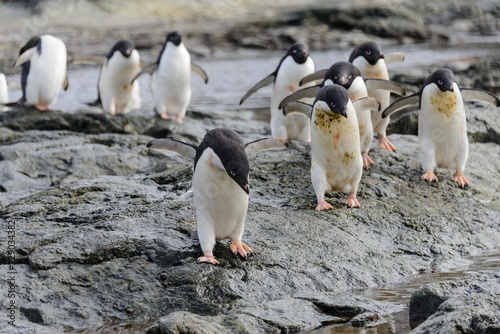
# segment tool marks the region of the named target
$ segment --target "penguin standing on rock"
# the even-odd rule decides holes
[[[270,108],[271,117],[270,124],[272,136],[289,140],[295,140],[305,142],[310,142],[310,120],[300,115],[293,115],[289,117],[285,117],[278,106],[285,97],[299,89],[299,83],[302,78],[314,72],[314,63],[310,55],[309,47],[302,43],[295,43],[290,47],[285,55],[279,63],[275,71],[252,87],[243,97],[240,101],[240,105],[250,96],[259,89],[274,82]]]
[[[365,42],[354,49],[350,55],[349,62],[359,68],[363,76],[368,79],[381,79],[388,80],[389,76],[386,64],[393,62],[404,60],[404,54],[400,53],[394,53],[384,56],[380,47],[376,42]],[[378,146],[391,152],[395,151],[395,146],[387,139],[386,130],[390,120],[381,118],[381,113],[377,112],[372,112],[371,116],[374,133],[378,135],[379,142]],[[379,101],[383,111],[390,103],[390,92],[381,90],[373,91],[369,89],[368,94]]]
[[[379,90],[386,90],[401,95],[406,95],[405,88],[401,85],[392,81],[380,79],[364,79],[361,74],[360,70],[350,63],[341,61],[334,64],[328,69],[318,71],[303,78],[300,83],[301,87],[305,83],[318,80],[324,80],[319,85],[313,86],[299,90],[282,100],[279,106],[280,109],[289,102],[308,97],[314,97],[323,86],[336,84],[343,86],[347,91],[351,100],[354,101],[368,96],[368,88],[372,91]],[[373,130],[370,109],[357,109],[356,110],[360,134],[361,149],[363,160],[363,167],[367,169],[374,164],[372,159],[368,156],[373,135]]]
[[[140,69],[140,57],[133,41],[128,39],[124,39],[118,41],[109,52],[104,63],[101,68],[98,83],[98,96],[97,100],[89,105],[102,107],[103,111],[112,115],[126,113],[130,110],[140,108],[140,93],[139,82],[135,81],[130,85],[131,80],[137,75]]]
[[[468,145],[467,128],[464,101],[477,100],[500,106],[499,98],[482,90],[465,88],[456,84],[453,72],[448,69],[441,68],[434,71],[431,75],[427,77],[422,88],[416,93],[396,101],[383,111],[382,117],[387,119],[391,114],[410,105],[419,104],[420,110],[418,132],[421,160],[424,172],[422,179],[431,182],[437,182],[438,178],[434,173],[435,167],[441,167],[457,170],[451,179],[463,188],[469,184],[464,174],[465,165],[468,157]]]
[[[198,258],[198,262],[208,262],[215,265],[219,263],[213,255],[213,248],[217,240],[229,238],[231,243],[230,248],[235,255],[239,254],[244,258],[253,253],[250,247],[241,242],[248,205],[249,185],[248,179],[249,173],[249,162],[247,156],[264,150],[275,149],[283,149],[288,147],[288,143],[281,139],[265,138],[245,144],[242,138],[236,132],[226,129],[214,129],[207,133],[199,146],[196,146],[172,139],[156,139],[149,142],[147,148],[172,151],[194,160],[193,192],[196,211],[198,236],[204,256]]]
[[[359,128],[355,109],[370,109],[379,110],[380,104],[373,98],[365,97],[352,103],[345,88],[338,85],[327,85],[320,89],[312,106],[301,102],[290,102],[283,109],[284,114],[301,113],[311,118],[311,181],[317,197],[317,203],[316,211],[329,210],[333,208],[324,198],[325,193],[329,191],[338,191],[347,192],[348,196],[343,203],[351,207],[359,207],[360,205],[356,198],[357,189],[362,175],[363,165],[360,144]]]
[[[190,77],[191,71],[200,76],[207,84],[208,78],[204,70],[191,62],[190,54],[182,42],[182,37],[179,33],[174,31],[168,34],[163,48],[156,62],[145,67],[132,81],[144,73],[148,72],[152,74],[151,87],[156,111],[162,119],[167,120],[174,117],[177,123],[182,123],[189,104],[191,99],[191,81]]]
[[[66,74],[67,66],[67,54],[66,47],[63,41],[51,35],[33,36],[21,49],[19,56],[12,67],[22,66],[21,83],[23,95],[19,101],[12,104],[29,105],[33,105],[39,110],[47,110],[54,104],[61,88],[67,90],[68,86],[68,82]]]

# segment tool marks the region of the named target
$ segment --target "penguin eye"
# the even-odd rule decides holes
[[[443,81],[442,80],[438,80],[438,84],[441,85],[443,85]]]
[[[336,75],[334,75],[334,79],[337,80],[338,76]]]
[[[295,49],[291,52],[296,53],[297,53],[297,50]]]
[[[369,56],[370,56],[372,52],[370,50],[366,50],[365,53]]]
[[[336,104],[334,103],[332,103],[330,104],[332,108],[336,108]]]
[[[232,170],[231,169],[230,174],[231,176],[235,176],[237,174]]]
[[[349,74],[348,77],[350,80],[352,78],[352,74]]]

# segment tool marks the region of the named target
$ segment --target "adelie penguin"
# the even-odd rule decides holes
[[[51,35],[33,36],[21,49],[19,56],[12,67],[22,66],[21,85],[23,94],[21,99],[17,102],[7,105],[31,105],[40,110],[49,110],[56,100],[61,88],[67,90],[68,86],[68,82],[66,74],[67,66],[67,54],[66,47],[63,41]]]
[[[313,73],[305,77],[301,80],[300,85],[314,81],[323,80],[319,85],[313,86],[299,90],[282,100],[279,106],[280,109],[289,102],[316,96],[317,93],[323,86],[336,84],[342,86],[347,89],[349,96],[352,101],[360,99],[368,96],[368,90],[372,91],[381,90],[389,91],[399,95],[406,95],[405,88],[401,85],[392,81],[380,79],[364,79],[361,74],[360,70],[350,63],[346,62],[337,62],[328,69],[321,70]],[[370,109],[356,109],[360,134],[361,148],[363,163],[365,169],[374,164],[372,159],[368,156],[373,135],[373,131],[371,113]]]
[[[98,82],[98,97],[96,101],[88,104],[94,106],[100,106],[104,112],[113,115],[126,113],[133,109],[139,109],[141,103],[139,82],[135,81],[131,84],[132,79],[137,75],[140,69],[140,57],[133,41],[128,39],[121,39],[112,48],[108,54],[105,61],[100,70]]]
[[[361,72],[364,77],[368,79],[383,79],[388,80],[389,76],[386,64],[393,62],[404,61],[404,53],[394,53],[384,56],[383,52],[378,44],[374,42],[365,42],[354,49],[350,55],[349,62],[356,66]],[[395,146],[387,139],[386,130],[390,119],[382,119],[380,112],[372,112],[372,122],[374,133],[378,135],[379,142],[378,146],[391,152],[395,151]],[[390,92],[381,90],[373,91],[369,89],[368,94],[379,101],[383,111],[390,103]]]
[[[219,263],[213,255],[213,248],[217,240],[229,238],[231,243],[230,248],[235,255],[239,254],[244,258],[253,253],[251,249],[241,241],[248,206],[249,188],[249,165],[248,156],[264,150],[275,149],[283,149],[288,147],[288,143],[282,139],[266,138],[247,143],[234,131],[226,129],[215,129],[208,132],[198,146],[171,139],[154,139],[147,144],[148,148],[175,152],[186,157],[194,159],[193,189],[197,223],[198,238],[204,255],[198,258],[198,262],[207,262],[215,265]]]
[[[427,77],[422,88],[416,93],[396,101],[383,112],[382,117],[387,118],[393,113],[406,107],[418,103],[420,109],[418,131],[421,161],[424,173],[421,178],[430,182],[439,181],[434,172],[436,166],[456,170],[452,178],[462,188],[470,184],[464,174],[465,167],[468,156],[468,145],[467,128],[464,101],[477,100],[500,106],[499,98],[483,90],[466,88],[460,86],[456,83],[453,72],[448,69],[441,68],[434,71],[431,75]]]
[[[315,67],[307,45],[300,43],[295,43],[288,49],[287,53],[283,56],[274,72],[273,72],[255,85],[246,93],[240,101],[241,104],[254,93],[261,88],[274,83],[271,99],[270,108],[271,117],[270,124],[272,136],[282,138],[304,142],[310,142],[310,126],[309,119],[299,115],[293,115],[290,117],[285,117],[279,107],[280,101],[290,94],[298,90],[300,80],[305,76],[314,72]]]
[[[348,196],[343,203],[351,207],[360,207],[356,197],[357,189],[362,175],[363,165],[360,144],[359,128],[355,109],[366,109],[379,110],[380,104],[375,99],[367,97],[351,102],[348,92],[344,87],[337,85],[326,85],[319,90],[312,106],[301,102],[289,102],[283,109],[284,114],[299,113],[311,118],[311,180],[317,199],[316,211],[333,209],[332,205],[324,199],[325,192],[334,191],[348,192]]]
[[[182,123],[189,104],[191,99],[191,72],[199,75],[207,84],[208,78],[204,70],[191,62],[191,58],[189,53],[182,41],[182,37],[179,33],[174,31],[168,34],[163,48],[158,57],[157,61],[145,67],[132,81],[144,73],[152,73],[151,86],[156,111],[162,119],[168,120],[173,117],[177,123]]]

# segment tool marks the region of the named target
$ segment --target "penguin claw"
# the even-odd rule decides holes
[[[347,206],[351,208],[355,207],[359,208],[360,207],[360,203],[357,201],[356,196],[353,192],[351,195],[350,193],[346,199],[343,203],[347,205]]]
[[[427,170],[421,177],[422,179],[427,181],[430,182],[438,182],[438,178],[434,173],[432,170]],[[457,180],[456,182],[458,182]]]
[[[211,263],[213,265],[217,265],[219,264],[219,260],[218,262],[213,255],[211,256],[203,256],[198,258],[197,261],[199,263]]]
[[[369,157],[367,152],[363,152],[362,155],[363,163],[363,167],[364,169],[368,169],[369,167],[374,165],[374,164],[373,160]]]
[[[390,152],[395,152],[396,150],[395,146],[389,141],[387,137],[383,135],[379,135],[379,142],[378,147],[380,147]]]
[[[253,254],[253,252],[250,247],[249,247],[243,243],[239,240],[231,240],[230,248],[232,252],[235,256],[239,254],[242,257],[246,260],[249,257],[247,256]]]
[[[333,209],[333,206],[329,203],[324,200],[324,198],[320,198],[319,200],[318,198],[318,204],[315,210],[316,211],[320,211],[329,210]]]
[[[464,175],[463,172],[457,172],[453,175],[452,180],[455,182],[463,189],[470,184]]]

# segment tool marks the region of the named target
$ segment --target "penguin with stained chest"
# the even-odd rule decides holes
[[[386,90],[401,95],[406,95],[405,88],[400,84],[392,81],[381,79],[366,79],[362,77],[360,70],[352,64],[348,62],[341,61],[334,64],[328,69],[321,70],[313,73],[305,77],[301,80],[300,85],[314,81],[323,80],[320,84],[306,88],[301,89],[290,95],[280,102],[279,108],[282,109],[287,103],[309,97],[314,97],[323,86],[336,84],[343,86],[347,91],[352,102],[353,101],[368,96],[368,89],[372,91],[379,90]],[[373,134],[373,130],[370,109],[358,109],[356,111],[360,133],[361,149],[363,160],[363,166],[365,169],[374,164],[373,160],[368,155]]]
[[[33,105],[39,110],[47,110],[54,104],[61,88],[67,90],[68,86],[68,82],[66,74],[67,68],[67,54],[66,47],[63,41],[58,38],[51,35],[38,35],[33,37],[21,48],[19,56],[16,60],[13,67],[22,66],[21,83],[23,93],[22,98],[16,103],[22,105]]]
[[[281,100],[299,89],[299,83],[302,78],[314,72],[315,68],[308,46],[302,43],[294,43],[287,51],[280,61],[275,71],[252,87],[243,97],[240,101],[240,105],[249,97],[259,89],[268,85],[274,84],[271,98],[270,109],[271,118],[270,122],[271,132],[273,137],[283,138],[287,140],[295,140],[303,142],[310,142],[310,120],[300,115],[291,115],[289,118],[284,116],[281,109],[278,107]]]
[[[363,165],[360,143],[359,128],[355,109],[377,109],[381,106],[375,99],[367,97],[351,102],[347,90],[339,85],[326,85],[319,90],[312,106],[302,102],[289,102],[283,109],[284,114],[301,113],[311,118],[311,180],[317,199],[316,211],[329,210],[333,208],[324,198],[325,193],[331,191],[338,191],[347,192],[348,196],[343,203],[351,207],[359,207],[360,205],[356,198],[357,189],[362,175]]]
[[[281,139],[267,138],[261,139],[245,144],[241,136],[232,130],[224,129],[215,129],[208,132],[198,146],[171,139],[154,139],[147,144],[147,148],[172,151],[194,160],[193,190],[197,221],[198,238],[204,255],[198,258],[198,262],[218,263],[213,254],[213,248],[217,240],[229,238],[231,243],[230,248],[235,255],[239,254],[244,258],[253,253],[251,249],[241,241],[248,206],[249,188],[249,165],[248,156],[264,150],[288,148],[288,143]]]
[[[108,54],[104,63],[101,67],[98,82],[98,96],[97,100],[89,105],[96,106],[100,106],[104,112],[112,115],[128,113],[131,109],[136,109],[140,108],[140,88],[137,80],[130,84],[133,78],[137,75],[140,70],[140,57],[133,41],[129,39],[121,39],[112,48]]]
[[[404,54],[400,53],[394,53],[384,56],[379,44],[374,42],[365,42],[355,48],[350,55],[349,62],[359,68],[363,76],[368,79],[381,79],[388,80],[389,76],[387,68],[388,63],[404,60]],[[388,118],[382,120],[380,112],[372,112],[372,122],[374,133],[378,135],[379,142],[378,146],[391,152],[395,151],[395,146],[387,139],[386,130],[389,122]],[[383,111],[390,103],[390,91],[386,91],[378,90],[374,91],[369,89],[368,95],[377,99],[380,103]]]
[[[467,128],[464,101],[481,101],[500,106],[499,98],[483,90],[461,87],[456,83],[453,72],[449,69],[439,68],[427,77],[421,89],[416,93],[396,101],[383,111],[382,117],[387,118],[393,113],[406,107],[418,103],[420,108],[418,132],[420,151],[420,156],[424,173],[422,179],[430,182],[439,181],[433,170],[437,167],[441,167],[455,170],[452,180],[463,188],[469,184],[464,172],[467,159],[469,146],[467,134]]]
[[[163,48],[158,57],[157,61],[145,67],[131,82],[144,73],[148,73],[152,74],[151,87],[156,111],[162,119],[168,120],[173,117],[177,123],[182,123],[184,117],[191,99],[191,72],[195,73],[203,79],[206,84],[208,82],[208,78],[204,70],[191,62],[191,57],[182,40],[182,36],[175,31],[168,34]]]

